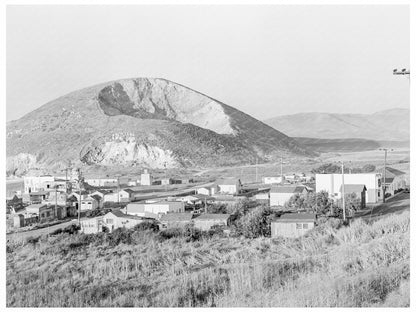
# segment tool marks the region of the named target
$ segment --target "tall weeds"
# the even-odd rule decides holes
[[[338,228],[327,224],[322,224],[302,238],[294,239],[273,239],[261,237],[256,239],[215,237],[204,236],[194,241],[181,236],[161,239],[160,235],[150,230],[144,230],[120,233],[113,237],[107,235],[61,234],[54,237],[35,239],[25,243],[7,244],[7,305],[18,307],[119,307],[127,306],[204,307],[256,306],[261,307],[284,306],[332,307],[409,306],[409,212],[388,217],[370,224],[360,221],[353,222],[351,226]]]

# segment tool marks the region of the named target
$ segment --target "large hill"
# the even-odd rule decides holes
[[[301,113],[297,114],[280,116],[268,119],[263,122],[292,137],[303,137],[329,139],[357,138],[381,141],[409,141],[410,125],[410,111],[407,109],[401,109],[397,108],[378,112],[373,114],[342,114],[320,113]]]
[[[137,78],[114,81],[76,91],[52,101],[17,120],[7,123],[7,169],[9,173],[23,172],[32,168],[63,169],[68,160],[86,165],[111,166],[138,166],[151,168],[201,166],[218,166],[254,162],[256,158],[262,161],[271,160],[281,155],[315,155],[291,138],[258,120],[234,108],[186,87],[164,79]]]

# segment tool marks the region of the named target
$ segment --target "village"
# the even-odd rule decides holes
[[[271,237],[300,237],[315,226],[321,217],[343,218],[345,222],[379,205],[398,193],[409,192],[409,181],[404,172],[387,166],[382,172],[362,173],[319,173],[307,175],[303,173],[273,175],[261,177],[261,181],[242,184],[240,178],[224,177],[211,182],[191,179],[167,178],[155,179],[146,168],[136,180],[120,176],[101,178],[83,178],[79,175],[62,177],[49,175],[23,177],[24,187],[22,191],[17,191],[7,199],[7,234],[29,233],[39,228],[60,227],[77,224],[81,233],[90,234],[102,232],[111,232],[119,228],[130,229],[143,222],[150,222],[156,224],[160,230],[191,226],[202,231],[218,228],[225,232],[236,219],[234,207],[243,203],[251,207],[263,206],[271,210],[270,233]],[[323,196],[329,209],[321,209]]]

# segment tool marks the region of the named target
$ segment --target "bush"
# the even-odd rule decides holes
[[[270,221],[271,211],[269,207],[259,206],[242,217],[237,221],[237,225],[236,229],[239,234],[243,235],[247,238],[253,238],[261,236],[270,236]]]
[[[158,237],[163,240],[170,239],[174,237],[179,237],[183,236],[183,229],[179,228],[169,228],[171,229],[166,229],[161,231],[158,233]]]
[[[27,244],[32,244],[34,246],[39,242],[40,238],[40,236],[36,237],[33,237],[31,236],[27,238],[26,241]]]
[[[158,232],[159,230],[159,229],[158,225],[154,222],[149,221],[145,221],[145,222],[140,223],[134,226],[133,230],[136,231],[145,231],[150,230],[148,231]]]

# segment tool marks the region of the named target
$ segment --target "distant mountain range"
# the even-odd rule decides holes
[[[293,156],[312,156],[317,155],[285,134],[234,108],[184,86],[164,79],[137,78],[108,82],[70,93],[48,103],[19,119],[7,123],[7,170],[9,174],[23,173],[33,168],[45,168],[52,170],[64,169],[68,161],[85,166],[135,166],[151,168],[203,166],[220,166],[272,160],[282,155]]]
[[[279,116],[265,120],[265,123],[282,132],[292,137],[296,137],[324,139],[347,139],[356,138],[379,141],[410,141],[410,109],[397,108],[378,112],[373,114],[343,114],[321,113],[302,113],[290,115]]]

